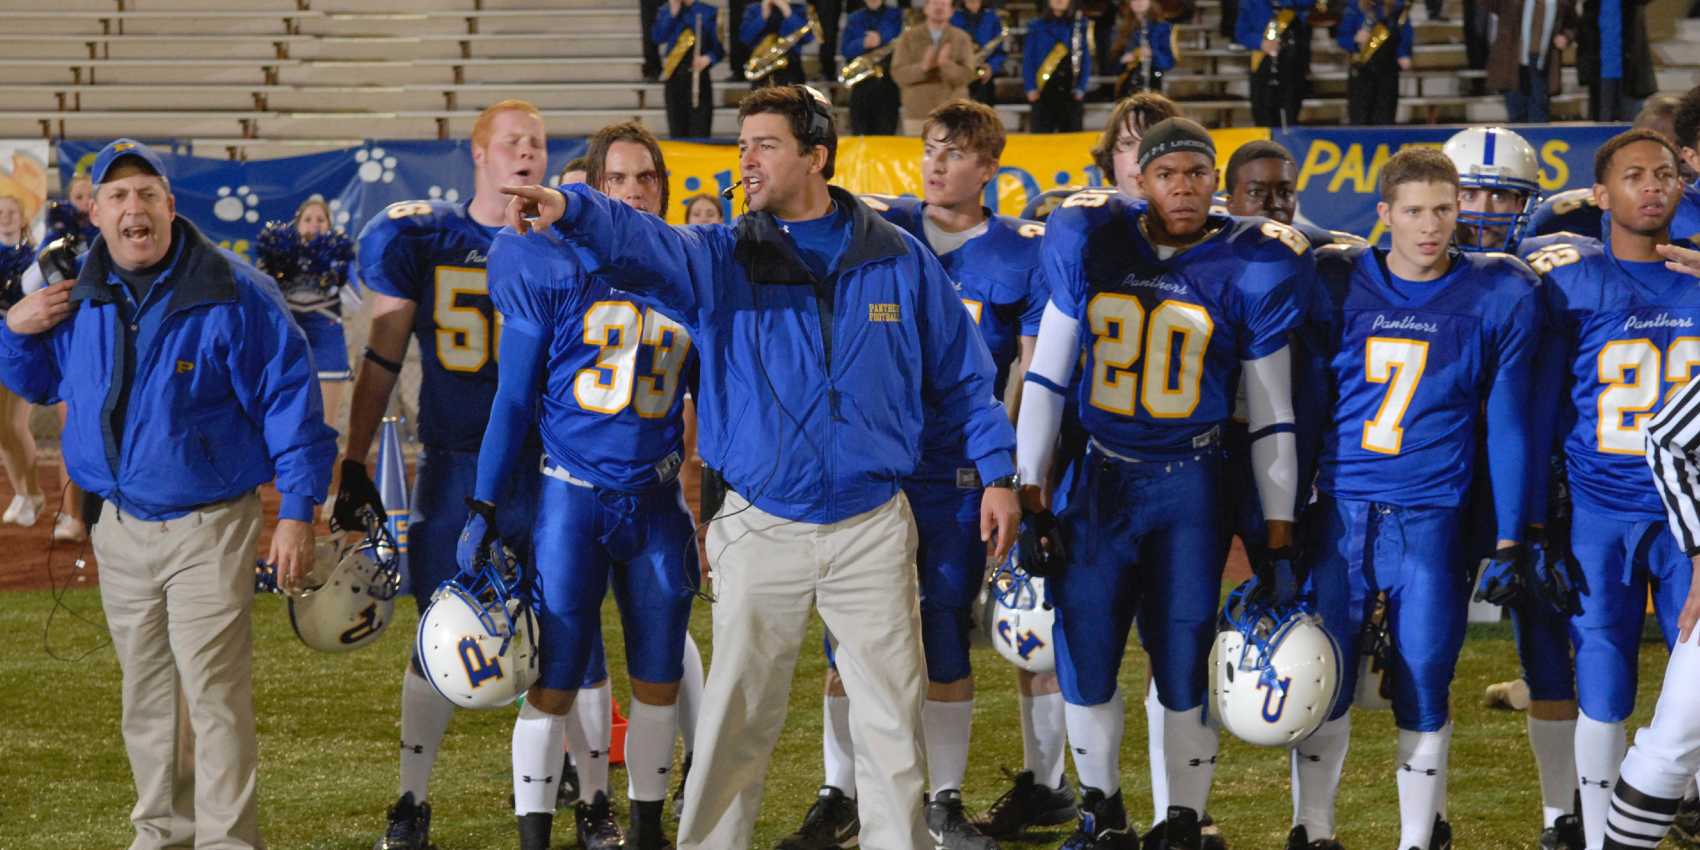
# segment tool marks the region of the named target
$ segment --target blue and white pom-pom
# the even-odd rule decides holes
[[[307,240],[301,239],[295,226],[291,222],[275,221],[267,224],[256,239],[254,254],[258,267],[279,280],[287,292],[308,287],[328,293],[346,281],[348,267],[354,256],[353,242],[346,234],[339,232],[320,233]]]
[[[35,260],[36,254],[34,246],[27,243],[9,247],[0,245],[0,309],[7,308],[22,298],[22,278]]]

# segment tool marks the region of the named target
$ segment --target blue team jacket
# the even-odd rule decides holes
[[[1390,30],[1397,23],[1405,7],[1406,3],[1396,3],[1391,17],[1383,16],[1378,3],[1374,22],[1368,21],[1359,3],[1354,2],[1345,4],[1342,19],[1338,28],[1337,42],[1341,48],[1349,53],[1359,50],[1355,40],[1359,28],[1374,27],[1377,22],[1386,25]],[[1414,28],[1407,14],[1396,35],[1396,58],[1411,58],[1414,41]]]
[[[1084,23],[1078,23],[1073,19],[1053,17],[1046,15],[1029,21],[1024,47],[1023,72],[1025,91],[1032,92],[1040,90],[1037,78],[1039,68],[1056,45],[1061,44],[1066,49],[1071,48],[1074,30],[1078,27],[1080,31],[1081,57],[1081,68],[1075,69],[1074,90],[1082,96],[1087,90],[1093,63],[1091,55],[1093,45],[1087,35]]]
[[[828,291],[794,254],[776,219],[768,212],[748,212],[734,225],[675,227],[587,188],[568,186],[566,214],[551,232],[589,271],[687,326],[702,356],[698,394],[700,454],[735,490],[766,512],[797,521],[828,524],[871,510],[891,499],[919,464],[926,406],[934,407],[941,423],[965,434],[965,453],[987,482],[1013,473],[1014,430],[992,389],[996,368],[947,275],[928,249],[836,186],[829,189],[834,202],[851,213],[853,233]]]
[[[997,37],[1003,25],[996,11],[988,7],[983,7],[979,14],[971,15],[964,9],[958,9],[952,16],[950,24],[971,34],[977,51]],[[986,57],[984,64],[988,65],[995,76],[1002,71],[1007,54],[1008,40]]]
[[[125,284],[113,273],[103,239],[95,240],[70,295],[75,314],[43,334],[24,336],[0,328],[0,381],[31,403],[68,402],[63,448],[70,478],[134,516],[154,522],[179,517],[201,506],[239,496],[274,478],[283,497],[280,518],[312,521],[314,503],[323,502],[336,452],[336,433],[324,421],[321,395],[304,334],[293,322],[273,279],[209,241],[181,216],[174,226],[174,259],[146,296],[139,314],[130,306]]]

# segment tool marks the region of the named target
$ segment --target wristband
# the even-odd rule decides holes
[[[385,358],[377,353],[369,346],[365,348],[364,359],[373,363],[397,375],[402,371],[402,364]]]

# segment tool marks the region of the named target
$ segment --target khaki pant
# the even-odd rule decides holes
[[[179,847],[242,849],[264,847],[257,824],[257,745],[252,698],[252,637],[250,612],[254,593],[254,561],[263,512],[256,492],[161,522],[144,521],[107,503],[91,537],[99,565],[102,600],[122,672],[122,730],[138,796],[131,818],[137,832],[131,850]]]
[[[929,847],[921,815],[926,768],[920,721],[927,685],[920,637],[915,526],[903,495],[869,512],[833,524],[811,524],[775,518],[732,492],[708,532],[707,551],[715,569],[714,645],[697,732],[697,746],[679,832],[680,849],[741,850],[749,846],[762,795],[767,764],[784,725],[795,665],[814,607],[836,640],[836,662],[850,698],[850,724],[854,742],[862,847],[890,850]]]

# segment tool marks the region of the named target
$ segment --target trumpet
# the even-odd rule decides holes
[[[820,23],[812,7],[808,7],[808,20],[805,25],[790,35],[782,38],[771,34],[765,37],[758,45],[745,65],[746,77],[752,82],[758,81],[790,64],[789,51],[805,38],[820,30]]]

